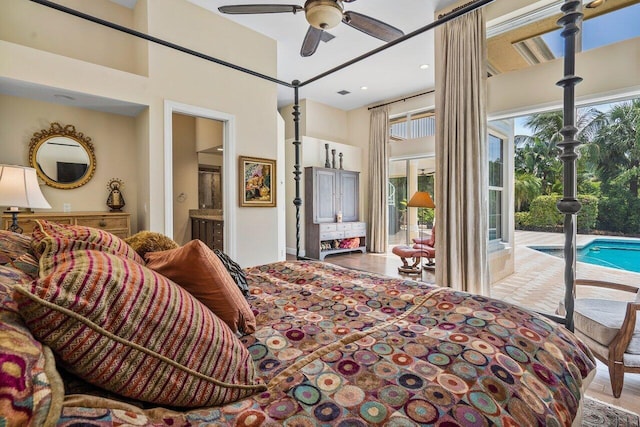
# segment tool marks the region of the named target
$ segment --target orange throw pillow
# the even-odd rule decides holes
[[[200,240],[193,240],[179,248],[157,252],[149,252],[145,254],[146,266],[168,278],[185,289],[206,306],[229,326],[233,331],[248,334],[255,332],[256,320],[251,308],[224,266],[215,253]]]

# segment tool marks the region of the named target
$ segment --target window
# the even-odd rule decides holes
[[[489,197],[489,241],[502,240],[503,236],[503,221],[504,205],[503,201],[504,191],[504,139],[490,133],[489,138]]]
[[[562,15],[560,8],[564,1],[560,0],[534,2],[526,9],[522,9],[522,14],[503,21],[489,22],[487,30],[488,64],[489,76],[521,69],[564,56],[564,40],[560,36],[562,29],[558,28],[557,21]],[[576,49],[580,52],[640,36],[640,27],[636,24],[640,18],[640,5],[637,0],[621,0],[604,2],[584,1],[582,31],[578,34]]]
[[[390,137],[392,141],[399,141],[420,138],[435,135],[435,113],[432,111],[422,111],[424,112],[410,113],[402,116],[396,117],[390,119]]]

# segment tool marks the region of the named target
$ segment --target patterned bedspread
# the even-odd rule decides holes
[[[138,413],[133,409],[106,409],[69,406],[64,408],[58,425],[72,425],[81,421],[87,425],[155,424],[190,425],[261,425],[412,426],[416,425],[471,426],[496,425],[507,426],[569,426],[577,412],[583,380],[595,366],[589,351],[571,333],[542,317],[501,301],[407,280],[394,279],[317,262],[282,262],[247,269],[251,293],[250,303],[256,314],[258,329],[254,335],[244,337],[243,341],[252,354],[258,372],[268,386],[268,391],[225,407],[176,412],[161,408]]]

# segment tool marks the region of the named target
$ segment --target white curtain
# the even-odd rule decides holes
[[[382,106],[371,110],[370,121],[369,168],[369,203],[368,210],[369,216],[368,231],[369,252],[380,253],[386,252],[388,239],[387,232],[388,210],[387,202],[388,168],[388,161],[389,119],[388,106]]]
[[[436,45],[440,48],[437,55],[436,84],[436,191],[437,196],[436,217],[438,222],[436,244],[436,283],[442,286],[449,286],[455,289],[485,295],[489,294],[489,277],[487,257],[488,222],[488,168],[486,116],[486,48],[485,21],[482,9],[478,9],[440,26],[436,32]]]

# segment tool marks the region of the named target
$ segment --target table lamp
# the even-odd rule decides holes
[[[7,230],[17,233],[22,233],[22,228],[18,226],[17,217],[19,212],[19,208],[27,208],[50,209],[51,207],[42,193],[37,178],[36,171],[34,168],[12,165],[4,165],[0,164],[0,206],[8,206],[8,212],[12,214],[12,223]]]

